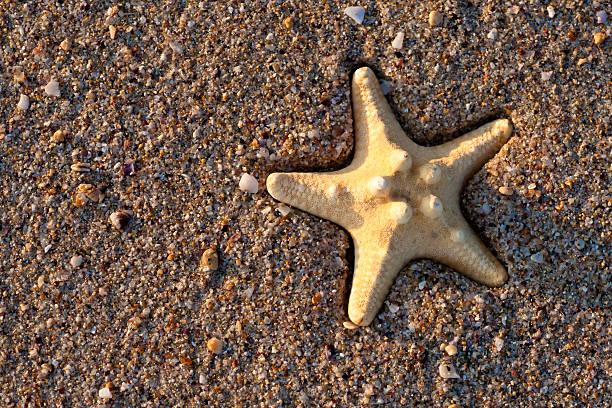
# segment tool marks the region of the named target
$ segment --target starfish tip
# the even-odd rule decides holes
[[[356,70],[353,75],[353,80],[356,84],[360,84],[364,83],[369,79],[370,79],[374,76],[373,72],[370,68],[366,67],[363,67]]]
[[[500,135],[504,141],[508,140],[510,137],[512,133],[513,129],[512,123],[507,119],[499,119],[495,121],[494,127]]]
[[[272,173],[267,177],[266,182],[266,187],[269,193],[276,199],[278,195],[282,188],[282,181],[285,175],[281,173]]]

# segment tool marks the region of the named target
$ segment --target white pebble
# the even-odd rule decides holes
[[[284,204],[280,204],[277,209],[278,209],[279,212],[283,217],[287,215],[291,212],[291,208]]]
[[[400,31],[395,37],[392,43],[393,48],[398,49],[398,50],[402,48],[405,34],[403,33],[405,32]]]
[[[447,344],[444,349],[446,353],[450,356],[453,356],[457,354],[457,347],[453,344]]]
[[[123,392],[129,389],[129,384],[125,382],[122,382],[121,386],[120,387],[120,391]]]
[[[418,285],[419,290],[423,290],[425,287],[427,282],[425,281],[421,281]]]
[[[99,397],[103,399],[111,399],[112,397],[111,391],[110,391],[109,387],[104,387],[99,390]]]
[[[60,95],[60,90],[58,81],[52,78],[44,88],[45,93],[50,96],[59,97]]]
[[[365,15],[365,10],[363,7],[357,6],[350,6],[352,7],[347,7],[344,11],[344,13],[352,19],[358,24],[360,24],[363,22]]]
[[[21,94],[20,97],[20,99],[17,106],[20,110],[24,110],[24,111],[29,109],[30,103],[29,97],[27,95]]]
[[[199,383],[201,384],[205,384],[206,382],[206,376],[205,378],[204,374],[200,374],[199,377]]]
[[[80,255],[75,255],[70,259],[70,263],[73,268],[77,268],[82,265],[83,261],[83,257]]]
[[[542,72],[541,73],[541,77],[542,81],[547,81],[551,78],[553,71],[544,71]]]
[[[531,255],[530,259],[534,262],[538,263],[542,263],[544,262],[544,258],[541,252],[538,252],[538,253]]]
[[[395,313],[399,310],[399,306],[396,305],[391,303],[391,304],[388,305],[389,309],[391,313]]]
[[[258,183],[256,178],[247,173],[244,173],[241,178],[239,182],[239,189],[248,193],[253,193],[253,194],[258,192]]]
[[[602,10],[603,11],[599,11],[596,13],[597,23],[600,24],[604,24],[607,22],[607,18],[608,16],[606,12]]]
[[[547,8],[547,11],[550,18],[553,18],[555,15],[555,11],[553,6],[549,5]]]
[[[487,35],[487,37],[488,39],[493,40],[497,39],[498,34],[498,30],[495,28],[493,28]]]
[[[499,352],[503,349],[504,344],[504,340],[501,338],[497,337],[494,339],[494,343],[496,351]]]

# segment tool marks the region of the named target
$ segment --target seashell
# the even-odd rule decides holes
[[[216,249],[210,248],[203,252],[200,262],[200,267],[205,271],[214,271],[218,269],[218,255]]]
[[[110,222],[118,231],[123,232],[127,229],[129,223],[132,217],[132,212],[128,210],[121,210],[114,212],[110,215],[109,220]]]
[[[402,49],[403,45],[404,38],[405,36],[404,32],[400,31],[396,36],[392,42],[392,47],[399,50],[400,49]]]
[[[90,165],[86,163],[78,162],[75,163],[71,165],[71,170],[75,172],[90,172]]]
[[[209,351],[215,354],[221,354],[223,350],[223,341],[215,337],[213,337],[207,341],[207,347]]]
[[[256,178],[247,173],[244,173],[241,177],[241,178],[239,182],[239,189],[241,190],[249,193],[253,193],[253,194],[258,192],[258,183]]]
[[[59,97],[60,95],[60,90],[58,81],[52,78],[44,88],[45,93],[50,96]]]

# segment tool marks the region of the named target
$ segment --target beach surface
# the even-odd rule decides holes
[[[481,1],[363,1],[356,3],[324,1],[6,1],[0,3],[0,405],[6,407],[189,407],[196,406],[319,407],[389,406],[461,408],[474,407],[612,407],[612,76],[610,6],[607,2]],[[362,65],[373,68],[402,127],[416,143],[429,146],[447,142],[495,118],[508,118],[515,128],[511,139],[466,185],[461,197],[463,215],[508,271],[509,281],[498,289],[479,285],[448,267],[429,260],[413,261],[402,270],[372,325],[357,329],[346,323],[353,259],[351,238],[337,225],[277,202],[265,191],[265,178],[274,171],[334,171],[350,163],[354,141],[350,94],[351,74]],[[238,188],[244,173],[257,179],[257,193]],[[364,7],[361,23],[345,13],[347,6]]]

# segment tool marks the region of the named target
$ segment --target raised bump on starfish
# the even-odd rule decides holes
[[[397,274],[411,259],[430,258],[448,265],[475,281],[491,286],[502,285],[508,278],[504,268],[477,237],[461,214],[459,204],[460,191],[465,183],[508,139],[512,131],[511,123],[504,119],[494,121],[443,145],[430,147],[419,146],[408,138],[395,118],[372,71],[366,67],[355,71],[352,84],[352,99],[355,122],[355,152],[352,163],[344,169],[328,173],[274,173],[267,178],[267,189],[273,197],[301,209],[339,224],[349,232],[355,244],[355,268],[348,309],[349,318],[358,325],[369,325],[382,304]]]

